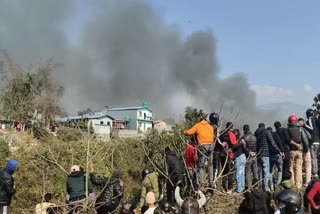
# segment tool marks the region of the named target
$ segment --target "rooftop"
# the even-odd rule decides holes
[[[138,107],[129,107],[119,108],[115,108],[107,109],[107,111],[120,111],[135,110],[146,109],[152,112],[152,111],[151,109],[147,107],[140,106]]]

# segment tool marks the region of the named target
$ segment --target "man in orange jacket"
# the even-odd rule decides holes
[[[213,183],[213,176],[212,158],[212,154],[214,139],[214,130],[211,124],[201,115],[200,115],[198,119],[199,121],[198,123],[194,125],[191,129],[184,132],[185,135],[190,136],[194,135],[196,134],[198,142],[198,146],[199,168],[199,180],[201,184],[204,182],[204,170],[205,160],[208,159],[209,165],[209,182],[211,186]]]

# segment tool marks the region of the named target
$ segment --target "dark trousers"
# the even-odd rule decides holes
[[[221,169],[223,170],[222,175],[223,176],[222,181],[223,188],[225,191],[230,190],[233,188],[234,177],[234,173],[230,171],[234,168],[233,165],[233,161],[228,158],[229,157],[224,156],[220,156]]]
[[[250,179],[253,178],[258,179],[258,171],[257,160],[256,156],[249,158],[246,163],[245,170],[245,185],[246,189],[250,187],[253,184],[250,184]],[[252,174],[252,178],[251,176]]]
[[[96,203],[96,208],[97,214],[103,214],[112,213],[116,210],[120,203],[118,199],[116,198],[114,199],[110,202],[106,204],[103,204],[99,206],[99,202],[97,205]]]
[[[285,159],[283,159],[283,172],[286,171],[290,171],[290,152],[285,152]]]
[[[174,202],[174,192],[176,185],[178,182],[179,181],[183,181],[183,174],[175,174],[177,175],[172,175],[170,176],[170,180],[167,181],[167,197],[168,203],[169,201],[172,205]]]

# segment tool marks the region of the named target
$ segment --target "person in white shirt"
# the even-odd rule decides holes
[[[147,206],[148,204],[148,209],[143,213],[145,214],[162,214],[161,210],[156,206],[156,202],[155,195],[153,192],[148,192],[145,198],[146,202]]]
[[[57,206],[56,205],[52,203],[50,203],[50,202],[52,198],[52,194],[48,193],[46,193],[44,197],[44,202],[37,204],[35,210],[35,214],[47,214],[48,208],[53,207]]]

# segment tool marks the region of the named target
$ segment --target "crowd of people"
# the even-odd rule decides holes
[[[282,127],[279,121],[274,122],[274,128],[266,127],[264,123],[260,123],[255,131],[251,131],[250,126],[246,124],[240,129],[234,129],[233,122],[227,122],[224,129],[220,128],[219,117],[218,113],[211,113],[208,119],[201,114],[198,115],[198,121],[191,129],[184,131],[185,135],[190,137],[182,156],[167,146],[164,151],[165,157],[164,165],[165,173],[147,168],[142,171],[142,178],[140,200],[136,203],[128,201],[122,202],[124,191],[124,184],[121,171],[115,170],[110,178],[96,176],[95,173],[89,173],[90,178],[86,178],[86,172],[78,165],[73,165],[67,178],[67,194],[66,201],[68,213],[75,213],[79,208],[79,204],[95,202],[95,212],[101,214],[118,212],[122,214],[129,213],[161,214],[166,213],[198,214],[207,201],[206,194],[214,195],[215,191],[221,191],[227,194],[239,194],[244,195],[244,199],[239,208],[239,213],[254,213],[258,214],[281,213],[320,213],[320,187],[318,161],[320,138],[320,118],[317,110],[308,109],[306,113],[306,120],[293,115],[289,116],[287,127]],[[7,161],[6,166],[0,172],[0,214],[8,213],[12,197],[15,192],[13,174],[17,168],[17,161],[12,159]],[[42,202],[36,206],[35,212],[40,214],[57,212],[60,208],[51,202],[52,194],[46,194]],[[165,180],[166,191],[162,192],[160,180]],[[100,189],[99,194],[94,196],[93,185]]]

